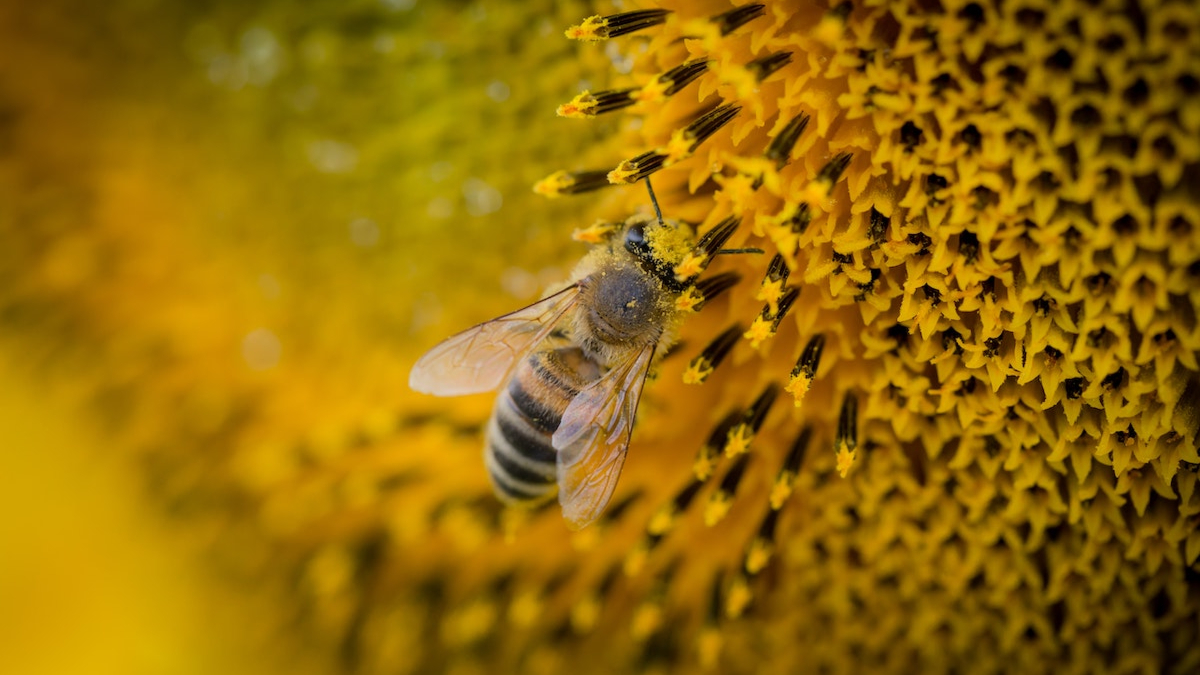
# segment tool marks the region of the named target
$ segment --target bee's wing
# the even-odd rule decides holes
[[[551,442],[558,451],[557,472],[559,499],[564,517],[573,529],[582,529],[599,517],[611,498],[624,462],[642,389],[654,352],[654,346],[650,345],[637,352],[634,356],[616,365],[577,395],[566,408]]]
[[[559,321],[575,304],[578,298],[579,286],[572,286],[521,309],[475,326],[449,338],[434,347],[417,361],[410,374],[409,387],[415,391],[443,396],[453,396],[485,392],[501,387],[517,362],[549,335]]]

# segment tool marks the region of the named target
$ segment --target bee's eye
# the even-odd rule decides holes
[[[640,223],[629,228],[625,236],[625,247],[631,252],[636,254],[645,252],[648,248],[645,238],[644,226]]]

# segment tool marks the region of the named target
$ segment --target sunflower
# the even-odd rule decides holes
[[[298,14],[281,5],[88,14],[92,40],[119,42],[94,69],[119,72],[114,83],[93,81],[77,55],[60,54],[55,82],[81,85],[86,107],[59,106],[63,90],[8,75],[8,99],[53,115],[22,130],[7,181],[0,309],[29,372],[106,426],[98,433],[150,487],[148,499],[177,528],[201,534],[203,557],[229,578],[214,584],[264,598],[276,648],[302,644],[323,670],[346,672],[1194,672],[1199,666],[1200,453],[1200,15],[1188,3],[663,3],[521,9],[481,1],[453,11],[405,2],[322,4]],[[598,523],[571,534],[556,509],[502,510],[478,457],[489,398],[430,399],[402,390],[408,364],[439,337],[520,306],[566,276],[573,258],[610,223],[649,207],[642,180],[650,179],[665,215],[705,230],[737,221],[731,245],[765,253],[717,257],[706,274],[725,281],[695,298],[678,346],[652,374],[616,497]],[[162,36],[96,37],[152,18],[167,26]],[[71,35],[13,11],[35,27],[17,46]],[[175,41],[187,47],[174,61],[146,59]],[[177,72],[191,74],[164,93],[144,93]]]

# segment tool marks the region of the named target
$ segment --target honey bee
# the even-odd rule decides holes
[[[700,271],[719,250],[738,225],[731,218],[696,242],[687,226],[662,219],[660,212],[657,219],[634,214],[583,258],[575,270],[569,286],[526,307],[472,327],[439,343],[415,363],[408,383],[413,390],[445,397],[500,390],[486,429],[484,462],[497,498],[510,505],[534,506],[552,498],[556,490],[564,518],[572,529],[581,529],[594,521],[610,502],[625,460],[644,382],[653,365],[675,341],[682,318],[692,310],[678,300],[693,290]],[[688,277],[677,273],[686,258],[693,262]]]

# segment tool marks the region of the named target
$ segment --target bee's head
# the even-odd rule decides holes
[[[691,285],[692,279],[682,280],[678,279],[675,272],[676,267],[693,247],[690,235],[690,228],[670,221],[658,221],[651,217],[639,215],[627,219],[622,235],[622,243],[626,251],[635,258],[644,271],[661,282],[664,287],[675,292],[681,292]]]

